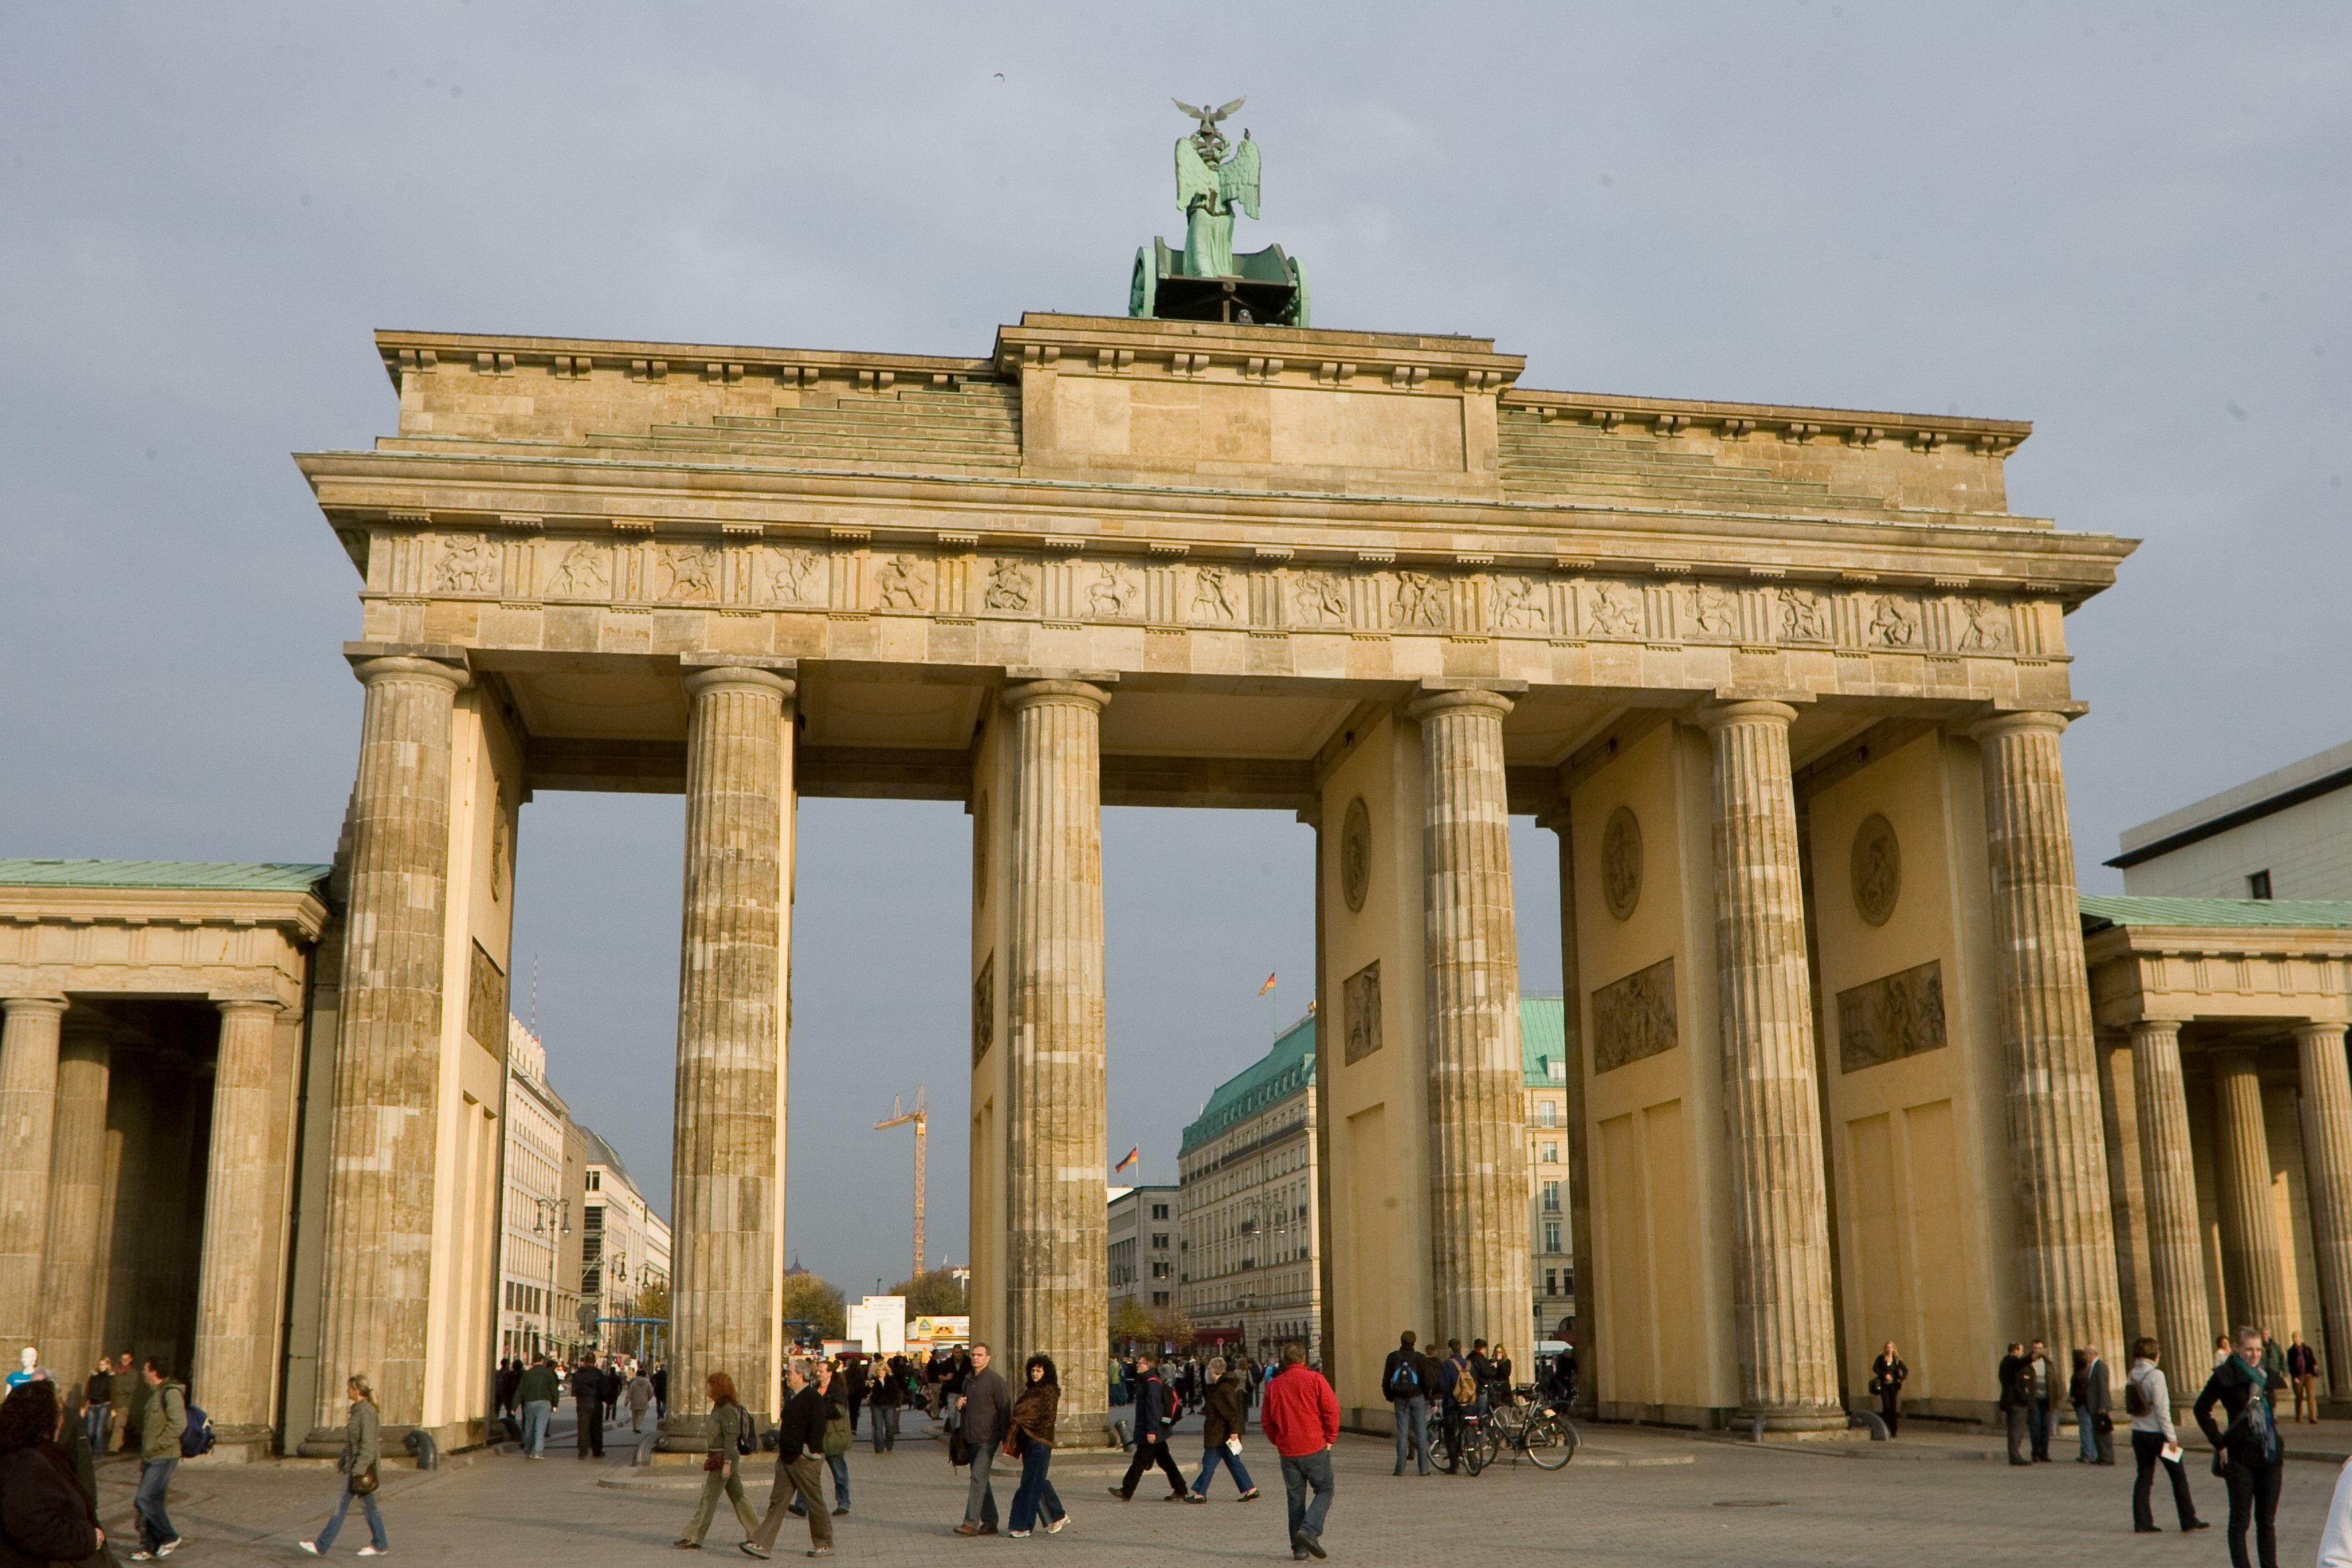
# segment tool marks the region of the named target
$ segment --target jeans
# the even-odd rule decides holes
[[[1286,1489],[1290,1533],[1294,1542],[1302,1537],[1320,1538],[1331,1503],[1335,1486],[1331,1450],[1327,1448],[1301,1457],[1281,1456],[1280,1466]],[[1313,1491],[1312,1501],[1307,1500],[1310,1486]]]
[[[2227,1463],[2224,1473],[2230,1501],[2228,1537],[2232,1568],[2253,1568],[2247,1556],[2246,1537],[2249,1523],[2253,1524],[2260,1568],[2277,1568],[2274,1523],[2283,1470],[2282,1462],[2252,1468],[2233,1461]]]
[[[178,1539],[166,1510],[167,1492],[180,1459],[169,1457],[158,1459],[143,1460],[134,1499],[134,1508],[142,1545],[151,1550],[162,1543]],[[2272,1492],[2275,1499],[2275,1483]]]
[[[2079,1457],[2082,1462],[2095,1463],[2099,1458],[2093,1417],[2088,1406],[2077,1405],[2074,1407],[2077,1421]]]
[[[346,1477],[333,1512],[327,1524],[312,1541],[321,1555],[330,1550],[344,1521],[354,1497],[358,1499],[370,1531],[373,1545],[379,1553],[388,1550],[388,1541],[374,1493],[354,1494]]]
[[[1209,1482],[1221,1464],[1230,1470],[1238,1489],[1244,1494],[1255,1489],[1239,1455],[1221,1442],[1205,1448],[1198,1476],[1190,1489],[1194,1495],[1205,1495]]]
[[[964,1522],[978,1526],[995,1526],[1000,1521],[992,1489],[992,1470],[1000,1451],[993,1442],[982,1446],[974,1453],[970,1468],[970,1479]]]
[[[86,1430],[88,1442],[93,1454],[102,1456],[106,1451],[106,1444],[110,1417],[110,1405],[105,1401],[86,1405]]]
[[[1053,1451],[1051,1446],[1031,1439],[1025,1443],[1022,1457],[1022,1477],[1012,1501],[1008,1529],[1016,1532],[1030,1531],[1041,1516],[1050,1523],[1066,1516],[1048,1474]]]
[[[1409,1459],[1416,1461],[1419,1474],[1431,1474],[1429,1438],[1429,1401],[1426,1396],[1415,1395],[1397,1400],[1393,1404],[1396,1451],[1394,1474],[1402,1475]]]
[[[2179,1525],[2184,1531],[2198,1518],[2183,1467],[2179,1460],[2163,1460],[2160,1455],[2166,1440],[2160,1432],[2134,1431],[2131,1436],[2136,1463],[2133,1511],[2135,1526],[2145,1529],[2154,1527],[2151,1496],[2155,1473],[2159,1462],[2168,1473]]]
[[[542,1458],[547,1434],[551,1419],[551,1403],[544,1400],[533,1400],[523,1403],[522,1410],[522,1441],[525,1454],[531,1458]]]
[[[877,1405],[872,1407],[872,1438],[875,1452],[879,1453],[894,1449],[898,1429],[899,1407],[893,1405]]]
[[[845,1456],[826,1456],[812,1450],[807,1456],[813,1465],[821,1460],[830,1468],[834,1483],[834,1499],[835,1507],[846,1509],[850,1504],[848,1468]],[[801,1501],[795,1497],[790,1510],[796,1514],[803,1510]],[[818,1489],[812,1487],[810,1495],[814,1498]]]
[[[702,1489],[696,1510],[685,1533],[685,1538],[700,1543],[714,1519],[719,1498],[723,1495],[728,1498],[748,1539],[760,1528],[761,1522],[751,1511],[738,1473],[738,1466],[730,1455],[730,1461],[721,1470],[706,1472]]]
[[[2050,1459],[2049,1448],[2053,1423],[2052,1407],[2047,1402],[2037,1401],[2029,1405],[2028,1419],[2033,1459],[2045,1461]]]

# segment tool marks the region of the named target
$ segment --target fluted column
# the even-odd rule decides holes
[[[2209,1324],[2205,1272],[2177,1021],[2146,1019],[2131,1026],[2131,1053],[2156,1335],[2169,1365],[2193,1364],[2216,1331]]]
[[[692,1446],[708,1418],[707,1373],[726,1372],[751,1411],[772,1415],[780,1400],[776,1314],[782,1241],[782,1118],[784,1079],[783,935],[786,834],[791,795],[790,714],[795,683],[769,669],[719,665],[697,668],[685,678],[691,706],[688,750],[687,811],[674,1144],[673,1353],[665,1434],[674,1445]]]
[[[2352,1397],[2352,1076],[2347,1076],[2346,1029],[2342,1024],[2305,1024],[2296,1028],[2307,1205],[2320,1288],[2328,1394],[2333,1402]]]
[[[1569,1214],[1579,1379],[1577,1412],[1589,1416],[1597,1411],[1599,1381],[1598,1329],[1601,1311],[1601,1274],[1592,1234],[1585,1066],[1582,1037],[1581,988],[1577,931],[1572,820],[1566,797],[1538,819],[1538,826],[1553,830],[1558,837],[1559,910],[1564,1008],[1564,1116],[1569,1170]]]
[[[62,997],[15,997],[0,1000],[5,1021],[0,1025],[0,1342],[33,1344],[44,1325],[42,1291],[47,1228],[60,1029],[68,1004]]]
[[[356,1373],[371,1378],[384,1422],[403,1427],[422,1420],[432,1241],[436,1092],[443,1010],[452,719],[455,696],[470,679],[463,669],[432,658],[377,657],[354,661],[365,691],[358,771],[350,812],[353,834],[327,1177],[320,1371],[310,1442],[337,1443],[345,1423],[344,1380]]]
[[[1711,704],[1698,715],[1712,741],[1716,927],[1724,1080],[1732,1145],[1736,1332],[1741,1375],[1741,1410],[1780,1426],[1841,1425],[1825,1183],[1789,734],[1796,710],[1772,700]]]
[[[112,1027],[102,1016],[88,1012],[68,1015],[63,1026],[58,1068],[45,1273],[44,1324],[40,1346],[47,1363],[63,1377],[86,1372],[98,1354],[98,1289],[106,1161],[106,1134]]]
[[[2214,1080],[2225,1300],[2237,1322],[2258,1326],[2275,1335],[2283,1331],[2287,1307],[2284,1268],[2271,1195],[2272,1169],[2256,1058],[2252,1049],[2216,1049],[2210,1056]]]
[[[1517,967],[1502,725],[1513,701],[1496,691],[1429,692],[1409,702],[1404,713],[1420,724],[1423,769],[1423,889],[1433,1310],[1444,1335],[1511,1343],[1525,1334],[1529,1303],[1526,1120],[1517,1003]]]
[[[1007,1366],[1038,1351],[1052,1355],[1062,1372],[1062,1441],[1090,1447],[1103,1442],[1108,1397],[1100,1370],[1108,1343],[1106,1037],[1100,839],[1100,715],[1110,695],[1099,687],[1074,680],[1039,679],[1008,687],[1004,698],[1013,711],[1016,796],[1012,847],[1013,942],[1007,998],[1012,1041],[1008,1162]]]
[[[285,1172],[272,1143],[281,1105],[275,1080],[276,1035],[281,1005],[274,1001],[228,1000],[216,1004],[220,1015],[207,1161],[193,1373],[221,1442],[266,1442],[276,1370],[271,1354],[279,1304],[275,1299]]]
[[[2006,714],[1977,726],[1991,887],[1998,1003],[2008,1095],[2008,1121],[2019,1217],[2020,1275],[2025,1288],[2026,1333],[2060,1347],[2115,1347],[2122,1337],[2119,1288],[2091,1015],[2059,741],[2067,721],[2054,712]]]

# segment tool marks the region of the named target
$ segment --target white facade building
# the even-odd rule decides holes
[[[1180,1188],[1172,1185],[1109,1188],[1108,1216],[1109,1257],[1108,1288],[1111,1315],[1115,1322],[1121,1302],[1131,1300],[1147,1311],[1164,1310],[1177,1304],[1178,1228],[1176,1216]]]
[[[2352,900],[2352,742],[2346,743],[2123,832],[2119,855],[2105,864],[2122,869],[2128,896],[2306,900]]]
[[[671,1273],[670,1226],[648,1205],[617,1154],[601,1136],[583,1127],[580,1129],[586,1145],[579,1292],[583,1302],[594,1309],[599,1326],[594,1336],[599,1348],[651,1356],[659,1351],[660,1326],[635,1322],[639,1297],[649,1285],[667,1286]]]
[[[1315,1237],[1319,1202],[1315,1135],[1315,1018],[1310,1015],[1282,1033],[1265,1057],[1216,1089],[1200,1116],[1184,1130],[1180,1153],[1180,1297],[1200,1342],[1223,1342],[1270,1362],[1285,1339],[1303,1342],[1311,1363],[1322,1361],[1321,1293]]]
[[[498,1354],[526,1359],[543,1349],[552,1353],[566,1352],[578,1342],[578,1205],[572,1201],[576,1175],[568,1169],[567,1144],[574,1141],[568,1107],[548,1082],[544,1044],[511,1015],[509,1020],[508,1079]]]

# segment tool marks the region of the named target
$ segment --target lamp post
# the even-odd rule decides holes
[[[542,1305],[547,1322],[542,1338],[543,1347],[551,1347],[554,1316],[556,1275],[561,1237],[570,1234],[569,1199],[533,1197],[538,1212],[532,1233],[541,1237],[549,1252],[548,1288]]]

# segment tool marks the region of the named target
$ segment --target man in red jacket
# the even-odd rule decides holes
[[[1306,1366],[1304,1346],[1293,1341],[1282,1346],[1280,1372],[1265,1385],[1260,1420],[1263,1432],[1277,1451],[1288,1504],[1288,1520],[1294,1560],[1326,1557],[1320,1538],[1335,1489],[1331,1449],[1339,1430],[1339,1408],[1332,1386],[1320,1373]]]

